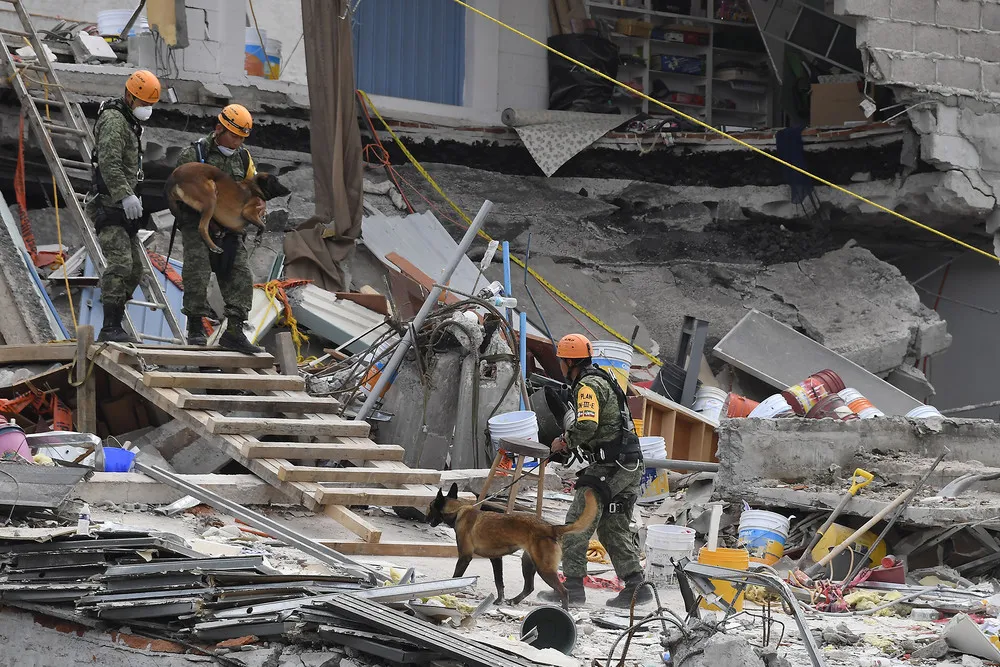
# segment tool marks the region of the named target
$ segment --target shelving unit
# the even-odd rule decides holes
[[[654,86],[658,80],[666,84],[670,92],[697,96],[705,101],[701,104],[663,99],[664,103],[712,125],[767,127],[772,123],[774,103],[775,79],[768,69],[767,81],[718,78],[721,63],[737,61],[754,65],[766,62],[767,55],[755,24],[713,18],[716,0],[707,0],[706,6],[702,6],[702,0],[692,0],[692,15],[681,14],[652,10],[652,0],[626,0],[628,5],[592,0],[585,0],[589,18],[611,27],[610,38],[618,44],[622,53],[637,56],[644,62],[644,66],[620,65],[618,79],[626,83],[641,81],[642,91],[656,98]],[[706,35],[705,45],[624,34],[613,30],[620,18],[630,18],[649,22],[654,29],[661,27]],[[697,75],[673,71],[663,71],[652,66],[653,59],[662,55],[704,59],[704,74]],[[640,98],[616,95],[615,102],[623,112],[643,112],[655,116],[669,115],[665,109]],[[730,43],[726,38],[728,31],[750,31],[759,47],[758,51],[716,46],[717,42]],[[728,108],[722,100],[732,101],[736,108]]]

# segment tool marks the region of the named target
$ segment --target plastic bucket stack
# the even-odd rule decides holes
[[[754,418],[771,419],[783,415],[793,414],[792,408],[788,404],[785,398],[782,394],[774,394],[763,401],[750,413],[749,417]]]
[[[620,386],[623,390],[627,390],[634,351],[632,347],[626,343],[605,340],[592,342],[593,356],[592,361],[598,366],[606,370],[617,379]]]
[[[944,417],[935,407],[928,405],[922,405],[912,410],[905,415],[907,419],[924,419],[934,417]]]
[[[742,513],[739,526],[739,546],[746,548],[749,552],[749,560],[770,565],[777,563],[784,554],[784,546],[789,533],[790,519],[774,512],[759,510],[749,510]]]
[[[721,421],[722,411],[725,405],[728,394],[724,390],[708,386],[702,386],[696,393],[693,410],[716,422]]]
[[[744,549],[731,549],[721,548],[711,551],[706,547],[699,550],[698,563],[742,571],[746,571],[749,567],[749,553]],[[738,611],[742,611],[744,598],[742,593],[736,598],[736,591],[733,585],[727,581],[711,579],[715,593]],[[700,607],[708,610],[722,611],[721,608],[702,599]]]
[[[653,468],[646,468],[640,481],[640,498],[636,501],[640,504],[650,504],[665,499],[669,494],[668,474],[666,470]],[[664,438],[652,436],[650,437],[640,437],[640,445],[644,459],[667,459],[667,452]]]
[[[678,560],[692,555],[695,543],[696,531],[687,527],[670,525],[652,525],[646,527],[646,539],[645,543],[646,563],[645,575],[647,581],[651,581],[657,584],[668,584],[672,582],[674,577],[674,569],[670,561],[671,557]]]
[[[516,411],[496,415],[488,420],[488,425],[494,449],[500,449],[500,438],[522,438],[538,442],[538,425],[535,411]]]
[[[106,10],[97,12],[97,31],[103,37],[118,37],[135,10],[129,9],[127,10]],[[137,18],[126,37],[149,32],[149,27],[147,18],[144,13]]]
[[[825,396],[817,402],[815,406],[806,414],[806,417],[812,419],[823,419],[827,418],[845,421],[858,420],[858,416],[847,405],[838,393],[832,393]]]
[[[839,393],[842,399],[860,419],[869,419],[877,417],[885,417],[884,413],[879,410],[871,404],[871,402],[855,389],[851,388],[846,388]]]
[[[726,400],[724,412],[728,418],[747,418],[759,404],[756,402],[734,393],[730,393]]]

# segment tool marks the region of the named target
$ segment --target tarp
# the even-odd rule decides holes
[[[514,129],[525,146],[545,175],[550,177],[565,163],[615,128],[629,121],[634,115],[598,114],[564,111],[527,111],[508,108],[502,112],[501,119],[504,124]]]

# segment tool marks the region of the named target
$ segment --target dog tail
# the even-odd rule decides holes
[[[563,535],[581,532],[592,526],[597,515],[598,505],[597,497],[593,489],[589,488],[585,490],[585,506],[583,512],[577,520],[570,524],[555,527],[555,534],[557,538]]]

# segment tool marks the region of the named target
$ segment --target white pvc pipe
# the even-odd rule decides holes
[[[712,505],[708,538],[707,549],[712,552],[716,551],[718,546],[718,540],[721,520],[722,508],[721,504],[716,503]]]

